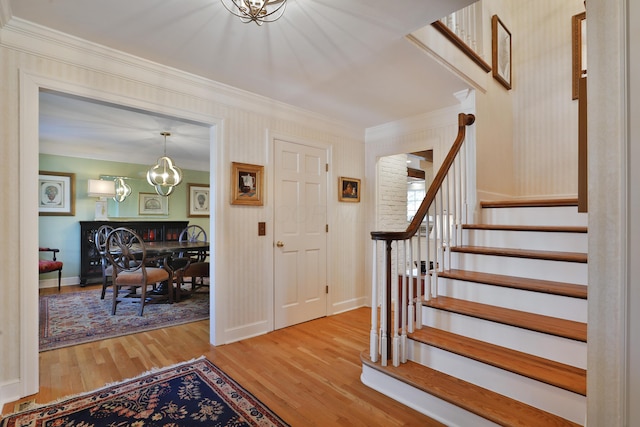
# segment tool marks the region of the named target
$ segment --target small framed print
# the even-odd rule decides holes
[[[361,180],[355,178],[339,177],[339,195],[338,200],[342,202],[360,202]]]
[[[201,184],[190,184],[188,186],[188,217],[210,217],[210,190],[209,185]]]
[[[492,15],[492,67],[493,77],[501,83],[508,90],[512,89],[512,84],[511,33],[502,22],[497,15]]]
[[[67,173],[40,171],[38,181],[39,196],[38,203],[39,215],[44,216],[75,216],[75,173]]]
[[[162,196],[155,193],[139,193],[138,197],[139,207],[139,215],[168,215],[168,197]]]
[[[263,176],[264,166],[232,162],[231,173],[231,204],[238,205],[244,205],[263,206]]]
[[[587,73],[586,54],[587,54],[586,47],[586,21],[586,12],[583,12],[572,17],[572,100],[578,99],[579,91],[580,79],[586,77]]]

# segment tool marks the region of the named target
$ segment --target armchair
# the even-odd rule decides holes
[[[63,266],[63,262],[57,260],[56,255],[60,250],[59,249],[44,247],[40,247],[39,250],[41,252],[50,252],[52,255],[52,259],[39,259],[39,274],[42,274],[51,272],[58,271],[58,291],[60,291],[61,285],[61,274]]]

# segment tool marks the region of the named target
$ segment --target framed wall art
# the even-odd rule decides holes
[[[572,100],[578,99],[580,79],[587,76],[587,66],[586,62],[587,58],[586,49],[586,21],[586,12],[583,12],[572,17]]]
[[[40,171],[38,181],[39,201],[38,203],[39,215],[44,216],[75,216],[75,173],[67,173]]]
[[[231,204],[238,205],[244,205],[263,206],[263,176],[264,166],[233,162],[231,169]]]
[[[190,184],[188,186],[188,211],[187,213],[188,217],[210,217],[210,189],[209,185],[201,184]]]
[[[502,22],[497,15],[492,15],[492,69],[493,77],[501,83],[508,90],[512,88],[512,67],[511,34]]]
[[[354,178],[340,177],[339,180],[338,196],[338,200],[342,202],[360,202],[361,184],[361,180]]]
[[[139,193],[138,196],[139,211],[139,215],[168,215],[168,197],[162,196],[155,193]]]

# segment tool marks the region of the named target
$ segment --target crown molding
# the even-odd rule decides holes
[[[80,67],[98,73],[111,75],[144,85],[149,85],[153,82],[164,82],[162,88],[167,91],[190,95],[208,102],[214,102],[256,113],[279,120],[290,120],[324,132],[328,130],[348,137],[360,139],[364,138],[364,129],[360,127],[343,122],[266,97],[246,91],[209,79],[113,49],[18,18],[13,17],[2,29],[1,46],[58,62]],[[2,5],[9,0],[0,0]]]

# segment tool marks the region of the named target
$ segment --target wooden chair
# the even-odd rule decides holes
[[[106,225],[102,225],[97,230],[94,237],[94,243],[101,259],[102,279],[102,286],[101,299],[104,299],[107,287],[111,285],[113,270],[106,253],[106,242],[108,234],[113,230],[113,227]]]
[[[59,249],[44,247],[40,247],[39,250],[41,252],[52,252],[52,260],[44,259],[39,259],[39,274],[42,274],[51,272],[58,271],[58,289],[60,292],[61,286],[61,274],[63,266],[63,262],[57,260],[56,255],[60,250]]]
[[[147,256],[147,251],[143,240],[132,230],[122,227],[113,229],[106,237],[105,251],[109,262],[113,268],[112,279],[113,294],[112,315],[115,315],[118,302],[122,301],[119,294],[123,287],[131,291],[140,288],[140,295],[129,293],[126,298],[139,297],[140,303],[139,315],[142,316],[145,304],[150,300],[159,296],[147,292],[148,287],[154,287],[157,283],[166,282],[170,288],[166,296],[171,304],[173,303],[172,274],[166,263],[166,255],[155,259]],[[161,257],[163,261],[164,267],[149,267],[155,261],[160,261]]]
[[[176,288],[176,300],[180,299],[182,288],[185,283],[185,278],[189,278],[189,282],[191,286],[191,292],[196,291],[198,287],[208,287],[209,285],[205,282],[205,278],[209,279],[209,264],[206,260],[209,255],[209,251],[186,251],[178,255],[177,262],[182,264],[175,270]],[[179,237],[179,242],[207,242],[207,235],[204,229],[197,225],[190,225],[183,230]]]

